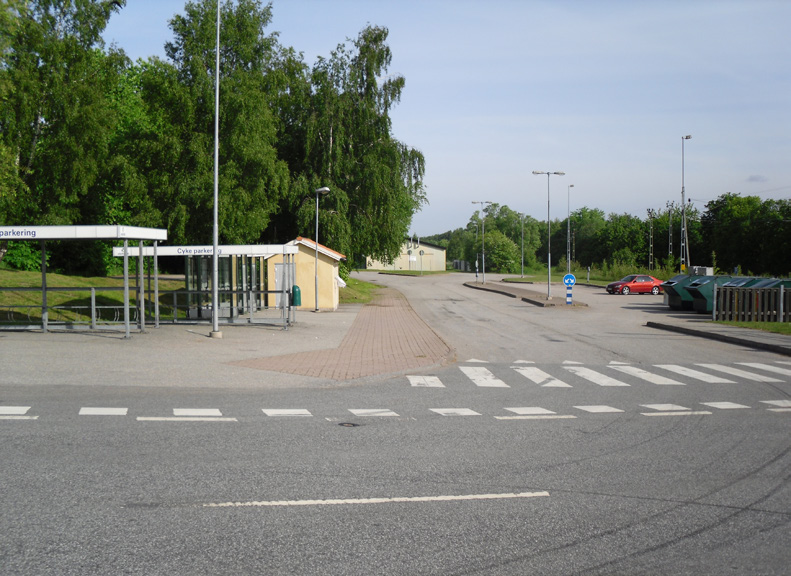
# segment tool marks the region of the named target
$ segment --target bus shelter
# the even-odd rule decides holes
[[[46,333],[49,326],[47,294],[48,290],[47,281],[46,244],[48,240],[68,241],[73,240],[123,240],[123,247],[114,249],[122,252],[124,273],[123,294],[125,337],[130,338],[129,275],[129,259],[130,253],[129,240],[138,241],[138,250],[142,253],[144,240],[153,242],[152,251],[156,254],[157,242],[167,240],[167,230],[118,225],[77,225],[75,226],[0,226],[0,241],[34,241],[40,243],[41,251],[42,300],[41,307],[41,329]],[[139,330],[143,331],[145,327],[145,314],[141,312],[138,316]],[[138,291],[142,285],[142,256],[139,264],[140,275]],[[92,329],[96,324],[92,322]]]
[[[294,319],[294,308],[292,298],[295,282],[294,256],[298,253],[298,247],[287,245],[219,245],[218,250],[218,306],[219,318],[226,322],[268,323],[273,320],[256,313],[268,309],[273,302],[280,316],[274,321],[286,328]],[[212,319],[212,304],[210,300],[212,276],[210,266],[214,250],[212,245],[200,246],[169,246],[129,248],[131,257],[181,256],[185,258],[185,290],[173,293],[172,322],[193,322]],[[282,256],[285,266],[279,272],[275,290],[267,290],[266,268],[265,261],[275,255]],[[117,257],[123,256],[123,248],[115,248],[113,254]],[[158,309],[155,321],[160,322]]]

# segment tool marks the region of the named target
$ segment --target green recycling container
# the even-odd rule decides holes
[[[292,291],[292,306],[297,307],[301,306],[301,291],[298,285],[294,285]]]

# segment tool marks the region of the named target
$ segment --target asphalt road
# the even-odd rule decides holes
[[[5,574],[736,574],[787,574],[791,559],[789,521],[791,517],[791,367],[788,357],[646,328],[645,321],[668,313],[659,296],[618,297],[577,286],[574,297],[590,306],[548,309],[464,287],[456,276],[408,278],[365,275],[404,293],[415,310],[455,352],[455,362],[410,374],[395,374],[342,383],[234,368],[224,361],[207,362],[219,348],[227,361],[247,355],[335,345],[353,319],[353,311],[303,317],[305,325],[317,326],[316,341],[305,342],[305,331],[281,332],[231,328],[219,347],[196,332],[179,331],[173,354],[162,354],[167,332],[141,335],[128,342],[100,337],[32,334],[0,337],[0,412],[15,419],[0,419],[0,573]]]

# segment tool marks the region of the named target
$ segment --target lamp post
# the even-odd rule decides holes
[[[684,141],[691,139],[691,135],[681,136],[682,150],[682,188],[681,192],[682,198],[682,204],[681,208],[682,212],[681,231],[681,261],[680,270],[683,274],[689,264],[689,253],[687,231],[685,194],[684,175]]]
[[[575,186],[572,184],[568,186],[567,193],[567,253],[567,273],[570,274],[571,250],[571,244],[570,221],[570,188]]]
[[[485,213],[482,218],[482,283],[485,284]],[[491,204],[491,201],[472,201],[473,204],[481,204],[482,208],[481,210],[483,214],[484,207],[482,207],[486,204]]]
[[[533,171],[533,175],[547,175],[547,195],[548,215],[547,219],[548,231],[548,276],[547,299],[551,301],[551,260],[550,239],[551,235],[550,212],[550,186],[549,181],[551,175],[557,175],[562,176],[566,174],[563,172]]]
[[[219,73],[220,65],[220,4],[218,0],[217,7],[216,44],[215,89],[215,131],[214,138],[215,142],[214,151],[214,181],[213,204],[213,244],[212,267],[212,330],[209,337],[222,338],[222,333],[219,329],[218,277],[218,193],[219,133],[219,91],[220,77]]]
[[[524,278],[524,214],[519,213],[521,225],[521,278]]]
[[[319,312],[318,267],[318,219],[319,195],[323,196],[329,194],[330,190],[328,187],[322,187],[315,190],[316,198],[315,227],[315,260],[314,264],[315,270],[315,311]]]

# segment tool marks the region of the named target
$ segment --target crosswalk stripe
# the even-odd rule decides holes
[[[173,415],[177,417],[220,417],[223,415],[219,409],[193,409],[173,408]]]
[[[663,376],[658,374],[651,373],[645,370],[635,366],[623,365],[615,365],[611,364],[610,367],[621,372],[631,375],[651,383],[659,385],[684,385],[683,383]]]
[[[126,416],[128,412],[127,408],[98,407],[82,407],[79,412],[79,415],[115,416]]]
[[[782,381],[771,377],[753,373],[729,366],[716,364],[707,364],[699,363],[698,366],[709,369],[722,372],[738,377],[753,381],[771,383],[776,382],[780,382]]]
[[[761,401],[761,403],[768,404],[774,406],[776,406],[782,408],[791,408],[791,400],[773,400],[771,401]]]
[[[539,407],[517,407],[513,408],[505,408],[505,410],[512,412],[519,415],[543,415],[556,414],[556,413],[547,409]]]
[[[263,413],[267,416],[275,417],[282,416],[309,417],[313,415],[306,409],[262,409]]]
[[[504,382],[493,375],[492,372],[485,368],[481,367],[467,367],[463,366],[459,369],[477,386],[482,387],[495,387],[508,388],[509,386]]]
[[[661,411],[689,411],[689,408],[678,405],[672,404],[643,404],[641,406],[654,410]]]
[[[593,405],[589,406],[575,406],[573,407],[581,410],[592,413],[620,413],[624,412],[623,410],[608,406],[604,405]]]
[[[0,415],[15,415],[17,416],[24,415],[30,410],[31,406],[0,406]]]
[[[748,406],[731,402],[702,402],[703,405],[725,410],[730,409],[745,409],[750,407]]]
[[[349,409],[349,412],[357,416],[366,417],[396,417],[399,415],[392,410],[386,409]]]
[[[412,387],[445,387],[438,377],[434,376],[408,375],[408,378]]]
[[[512,368],[518,373],[535,383],[543,387],[563,387],[570,388],[570,385],[562,381],[557,379],[536,367],[513,366]]]
[[[629,384],[619,381],[608,376],[584,367],[578,366],[564,366],[564,369],[569,371],[583,378],[600,386],[629,386]]]
[[[654,366],[663,369],[688,377],[710,383],[715,383],[732,384],[735,382],[717,376],[704,373],[693,369],[678,365],[664,364]]]
[[[431,411],[443,416],[472,416],[479,415],[481,414],[470,409],[464,408],[441,408],[439,409],[430,409]]]
[[[759,369],[788,376],[791,376],[791,369],[787,369],[776,366],[759,363],[739,362],[737,364]]]

